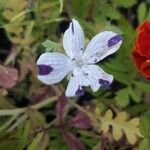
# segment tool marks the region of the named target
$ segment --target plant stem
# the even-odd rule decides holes
[[[20,114],[25,112],[27,108],[38,109],[39,109],[49,104],[50,103],[51,103],[57,100],[57,96],[53,96],[55,97],[52,97],[38,103],[27,107],[14,109],[6,109],[0,110],[0,116],[8,116]]]
[[[80,111],[84,113],[92,120],[93,120],[93,116],[92,113],[91,113],[82,107],[77,104],[74,100],[69,99],[69,103],[73,106],[80,110]]]
[[[25,114],[23,114],[12,126],[11,125],[7,131],[12,131],[14,129],[24,121],[29,117]]]
[[[17,120],[15,119],[19,116],[17,115],[15,115],[11,117],[5,124],[0,127],[0,131],[3,131],[4,130],[11,125],[14,120]]]

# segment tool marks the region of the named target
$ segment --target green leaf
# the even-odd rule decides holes
[[[147,138],[150,138],[150,111],[148,111],[148,112],[144,114],[145,115],[141,117],[140,120],[140,130],[143,136]]]
[[[37,150],[38,146],[38,145],[40,142],[43,136],[43,132],[39,133],[38,133],[35,138],[34,138],[32,142],[28,148],[27,150]]]
[[[49,130],[50,142],[50,147],[54,148],[53,149],[53,150],[57,150],[61,149],[62,150],[66,150],[67,149],[67,145],[62,139],[62,135],[58,129],[56,128],[52,128]]]
[[[120,60],[115,59],[111,59],[107,64],[107,62],[100,66],[105,70],[105,71],[111,74],[113,74],[115,79],[120,82],[125,84],[126,85],[130,84],[129,79],[128,71],[124,66],[123,64],[118,61]]]
[[[145,20],[149,20],[150,18],[150,10],[149,10],[145,18],[147,19]]]
[[[54,46],[53,47],[53,42],[49,40],[46,40],[46,41],[42,43],[43,47],[47,48],[46,49],[46,51],[51,51],[52,50]]]
[[[129,91],[129,93],[131,97],[133,100],[133,101],[137,102],[137,103],[141,101],[141,95],[140,90],[138,93],[137,91],[130,88]]]
[[[137,15],[139,23],[142,23],[145,19],[146,14],[147,10],[146,5],[144,2],[140,4],[137,11]]]
[[[138,81],[134,82],[137,87],[143,90],[143,92],[150,92],[150,84],[148,83],[149,84],[142,82],[136,82]]]
[[[115,98],[117,104],[121,106],[125,106],[124,107],[128,105],[129,103],[129,89],[125,88],[120,90],[115,94],[117,94]]]
[[[23,150],[23,149],[27,143],[29,132],[30,125],[30,121],[27,121],[26,123],[22,125],[17,129],[13,131],[9,132],[1,132],[0,135],[0,149],[3,150]]]
[[[91,149],[93,150],[100,150],[101,144],[100,142]]]
[[[123,72],[123,73],[127,72],[126,68],[124,66],[119,60],[115,59],[112,59],[107,63],[104,64],[111,69],[112,69],[116,72]]]
[[[75,14],[80,17],[83,17],[84,13],[84,12],[86,9],[85,10],[86,4],[84,0],[73,0],[72,3],[72,9],[74,13]],[[84,10],[84,11],[83,12],[83,10]]]
[[[4,8],[8,2],[8,0],[1,0],[0,3],[0,10]]]
[[[138,150],[149,150],[150,148],[150,139],[145,138],[140,142]]]
[[[111,3],[115,3],[117,6],[121,6],[126,8],[131,7],[138,2],[135,0],[110,0],[113,2]]]
[[[121,35],[122,34],[124,33],[117,27],[113,25],[109,24],[110,25],[106,25],[104,29],[104,30],[111,31],[115,32],[116,33]]]
[[[60,14],[63,10],[63,4],[64,0],[59,0],[60,6]]]
[[[28,121],[24,122],[26,123],[22,125],[19,130],[19,135],[22,140],[23,138],[22,142],[24,146],[27,142],[30,129],[30,124],[31,126],[30,121],[29,119]]]
[[[141,113],[149,110],[150,106],[150,104],[145,104],[141,103],[143,104],[138,104],[131,106],[129,106],[126,110],[129,114],[136,115],[137,113]]]
[[[0,96],[0,109],[6,109],[11,108],[15,108],[15,106],[11,103],[13,100],[13,99],[6,97]]]
[[[124,33],[124,35],[129,36],[127,38],[127,43],[124,44],[126,45],[130,43],[131,42],[134,42],[131,40],[133,40],[136,34],[135,35],[135,31],[127,20],[126,20],[122,15],[118,21],[119,25],[119,27]],[[130,40],[129,42],[128,38],[130,38]],[[125,40],[123,41],[125,42]]]
[[[127,87],[129,88],[125,88],[120,90],[115,94],[117,94],[115,98],[116,101],[118,105],[126,107],[124,106],[127,106],[129,104],[130,98],[131,97],[133,101],[139,103],[141,100],[141,96],[140,98],[141,94],[140,96],[141,93],[136,91],[136,90],[131,89],[133,88]]]
[[[113,19],[119,19],[120,18],[120,14],[119,13],[116,9],[111,6],[113,5],[108,4],[104,4],[100,6],[100,10],[103,16],[104,14],[105,16],[110,18]]]
[[[55,50],[59,50],[60,49],[60,45],[58,43],[48,40],[46,40],[46,41],[42,43],[43,47],[45,47],[47,52]]]
[[[45,119],[43,115],[43,114],[36,110],[32,109],[28,109],[27,112],[27,114],[30,119],[31,124],[31,128],[32,130],[44,127],[45,123]]]

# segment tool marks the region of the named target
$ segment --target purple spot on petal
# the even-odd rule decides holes
[[[50,73],[53,69],[51,66],[47,65],[37,65],[39,70],[38,74],[41,75],[46,75]]]
[[[71,23],[72,32],[74,35],[74,29],[73,20]]]
[[[99,79],[99,84],[101,84],[104,89],[108,89],[110,85],[109,81],[101,79]]]
[[[108,44],[107,42],[108,47],[114,46],[115,45],[122,40],[122,37],[119,35],[117,35],[108,40]]]
[[[79,86],[75,94],[77,95],[75,96],[83,96],[84,95],[84,91],[82,87],[80,86]]]

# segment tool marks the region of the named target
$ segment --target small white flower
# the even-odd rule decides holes
[[[100,87],[101,86],[106,89],[107,89],[112,82],[113,80],[113,76],[103,71],[99,66],[94,64],[100,61],[106,57],[112,54],[118,50],[122,42],[122,37],[113,32],[109,31],[105,31],[98,34],[92,39],[85,50],[84,49],[84,34],[82,29],[78,22],[74,19],[73,19],[68,29],[65,31],[63,39],[63,45],[66,52],[67,56],[63,54],[54,52],[48,52],[41,55],[37,61],[37,63],[39,70],[38,79],[48,85],[57,83],[61,81],[67,74],[69,78],[69,83],[65,93],[67,97],[68,96],[79,96],[84,94],[83,87],[85,87],[90,86],[95,93]]]

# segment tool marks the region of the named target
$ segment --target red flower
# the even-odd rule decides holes
[[[132,53],[133,59],[138,70],[146,77],[150,79],[150,21],[145,21],[143,24],[138,27],[138,33],[134,46],[134,51]]]

